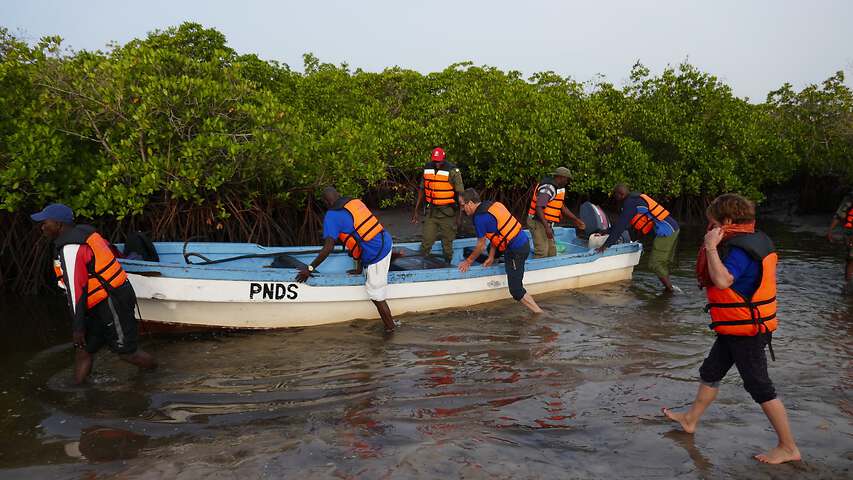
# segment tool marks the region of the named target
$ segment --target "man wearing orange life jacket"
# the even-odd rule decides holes
[[[296,280],[301,283],[307,281],[332,251],[337,241],[343,244],[348,253],[357,261],[357,268],[349,273],[365,273],[365,284],[367,295],[376,307],[383,322],[386,334],[394,331],[395,325],[390,309],[386,301],[387,296],[388,276],[391,260],[392,238],[369,209],[361,200],[342,197],[334,187],[326,187],[323,192],[324,200],[329,208],[324,218],[323,225],[324,245],[318,255],[307,267],[298,273]]]
[[[827,233],[827,238],[831,243],[835,243],[833,231],[837,226],[841,225],[843,229],[844,233],[843,239],[847,249],[847,254],[845,270],[845,279],[848,283],[853,281],[853,190],[851,190],[842,201],[837,210],[832,220]]]
[[[554,239],[553,225],[559,223],[563,217],[568,218],[580,229],[585,229],[584,223],[571,212],[565,205],[566,187],[571,179],[571,173],[567,167],[559,167],[553,172],[551,177],[545,177],[535,186],[528,210],[528,220],[527,225],[533,239],[534,249],[534,258],[552,257],[557,254],[556,243]]]
[[[76,348],[75,367],[75,380],[78,384],[84,382],[90,373],[96,352],[106,345],[123,360],[144,369],[154,369],[157,364],[153,357],[138,348],[138,325],[135,316],[136,296],[124,270],[118,262],[110,245],[91,225],[74,225],[73,210],[61,204],[52,204],[30,217],[39,224],[43,235],[52,240],[55,248],[54,270],[60,287],[65,290],[67,302],[72,315],[73,339]]]
[[[668,292],[672,292],[674,288],[669,277],[669,269],[674,260],[679,232],[679,225],[666,208],[647,195],[636,192],[630,192],[627,186],[619,183],[613,190],[612,197],[622,207],[620,216],[610,229],[606,242],[596,250],[602,252],[614,244],[618,242],[624,231],[630,227],[634,230],[636,237],[654,233],[655,238],[652,244],[652,250],[649,260],[649,269],[656,274]]]
[[[428,210],[423,228],[420,255],[428,255],[437,239],[441,239],[443,256],[448,263],[452,261],[453,251],[452,247],[461,219],[461,215],[456,198],[464,189],[461,173],[455,165],[445,160],[445,151],[441,148],[435,148],[432,152],[430,161],[424,166],[421,184],[418,191],[412,219],[413,224],[419,223],[421,206],[425,199]]]
[[[497,253],[503,253],[509,290],[512,297],[524,305],[534,313],[543,313],[533,298],[523,287],[524,266],[530,252],[529,238],[519,222],[501,202],[482,202],[476,190],[468,188],[460,196],[460,201],[463,211],[472,218],[478,241],[472,253],[458,265],[458,270],[464,273],[468,271],[473,263],[478,259],[485,249],[489,248],[488,257],[483,264],[484,268],[491,266]]]
[[[697,260],[697,275],[701,286],[707,289],[708,304],[705,309],[711,314],[710,326],[718,335],[699,372],[701,381],[695,400],[687,413],[677,413],[664,408],[663,413],[672,420],[679,422],[687,433],[694,432],[702,415],[718,394],[720,382],[734,364],[743,379],[744,387],[763,410],[777,434],[779,444],[767,453],[754,456],[760,461],[774,464],[800,460],[800,454],[792,435],[784,406],[778,398],[768,374],[764,347],[769,345],[772,358],[771,334],[777,328],[776,307],[776,272],[777,256],[772,241],[763,233],[754,229],[755,213],[754,204],[737,194],[726,194],[715,199],[707,210],[711,228],[705,236],[704,245]]]

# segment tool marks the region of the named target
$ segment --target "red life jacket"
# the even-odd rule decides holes
[[[632,194],[632,196],[639,196],[647,204],[648,212],[638,212],[631,220],[630,225],[643,235],[649,234],[654,227],[655,221],[664,221],[670,214],[664,207],[650,197],[644,194]]]
[[[501,202],[482,202],[475,214],[487,214],[491,215],[496,219],[497,227],[497,231],[485,233],[485,237],[501,252],[505,251],[507,247],[522,230],[521,225]]]
[[[536,217],[536,212],[538,192],[541,185],[548,184],[554,186],[556,193],[554,197],[543,207],[543,211],[546,221],[553,223],[560,223],[562,212],[566,192],[566,188],[558,188],[550,177],[545,177],[540,183],[535,186],[528,211],[528,215]]]
[[[761,265],[761,279],[758,287],[751,297],[746,298],[731,288],[720,289],[710,285],[706,290],[708,301],[705,310],[710,312],[712,322],[708,326],[720,335],[752,336],[762,333],[768,333],[776,330],[778,323],[776,294],[777,290],[776,279],[776,269],[778,258],[772,241],[763,233],[758,231],[754,233],[735,235],[720,245],[724,249],[734,246],[742,249]]]
[[[853,230],[853,203],[851,203],[851,205],[847,212],[845,221],[844,226],[843,226],[845,230]]]
[[[362,249],[360,245],[371,240],[384,231],[383,227],[365,204],[361,200],[342,197],[331,209],[336,210],[345,210],[352,216],[352,228],[347,232],[343,232],[339,234],[338,239],[345,247],[351,257],[355,259],[361,259],[362,255]]]
[[[425,197],[427,202],[432,205],[440,206],[457,204],[456,195],[453,185],[450,181],[450,174],[456,167],[448,162],[428,162],[424,168],[423,176]]]
[[[89,246],[93,253],[93,264],[88,271],[87,290],[87,309],[90,309],[107,298],[110,291],[123,285],[127,280],[127,275],[116,258],[109,243],[97,231],[89,230],[85,227],[75,226],[75,234],[68,236],[66,241],[57,247],[72,244],[84,244]],[[62,285],[63,273],[59,261],[54,261],[54,271],[61,286]]]

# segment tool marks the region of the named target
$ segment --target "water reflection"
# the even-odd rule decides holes
[[[80,389],[69,386],[72,355],[63,318],[48,306],[39,312],[16,303],[16,315],[1,317],[27,340],[2,354],[9,371],[0,380],[0,407],[9,414],[0,419],[0,475],[54,477],[92,475],[191,477],[211,475],[389,478],[394,477],[519,477],[526,478],[699,477],[768,478],[773,475],[832,477],[849,467],[851,428],[851,324],[853,300],[841,294],[837,258],[802,234],[773,233],[784,261],[780,270],[780,330],[773,342],[780,360],[770,366],[771,375],[789,408],[792,425],[809,467],[762,468],[750,456],[774,441],[762,415],[733,374],[725,380],[717,403],[707,412],[701,432],[691,437],[676,431],[657,414],[661,405],[689,404],[695,392],[698,367],[713,341],[691,271],[696,242],[687,234],[674,280],[686,293],[662,296],[654,276],[640,269],[632,281],[542,296],[547,315],[532,318],[509,300],[481,307],[405,316],[403,328],[389,340],[383,339],[372,321],[268,333],[158,336],[145,340],[146,348],[163,361],[158,372],[140,373],[109,355],[99,355],[93,386]]]

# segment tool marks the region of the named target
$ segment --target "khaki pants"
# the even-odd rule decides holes
[[[670,268],[674,262],[678,238],[680,230],[676,230],[673,234],[667,237],[660,237],[656,236],[652,244],[652,251],[649,260],[649,269],[654,273],[660,277],[668,277],[670,272]]]
[[[528,228],[533,237],[534,251],[534,258],[542,258],[556,256],[557,252],[556,246],[556,242],[554,238],[547,238],[546,227],[538,220],[529,216],[528,217]]]
[[[423,227],[421,248],[420,251],[421,255],[428,255],[433,245],[437,239],[441,239],[443,256],[447,262],[451,262],[453,254],[453,242],[456,236],[457,231],[456,220],[455,216],[445,217],[438,217],[430,213],[425,219]]]

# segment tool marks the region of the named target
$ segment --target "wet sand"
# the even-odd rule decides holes
[[[714,340],[691,272],[699,232],[684,231],[674,283],[684,288],[684,295],[664,296],[643,262],[632,281],[537,297],[547,314],[534,318],[513,301],[402,317],[403,327],[386,341],[377,322],[364,321],[276,332],[162,336],[145,339],[142,345],[162,362],[158,372],[140,374],[108,352],[98,357],[91,387],[70,387],[72,354],[61,302],[6,300],[2,307],[4,373],[0,379],[0,478],[78,478],[86,476],[133,478],[481,478],[848,478],[853,476],[853,406],[851,402],[853,298],[841,285],[841,252],[813,234],[773,225],[765,227],[780,248],[779,294],[781,326],[773,341],[778,361],[770,363],[770,374],[788,411],[804,461],[780,466],[761,465],[751,457],[775,445],[775,436],[761,410],[743,389],[737,373],[732,369],[695,435],[685,434],[660,414],[661,406],[685,407],[696,393],[698,368]]]

